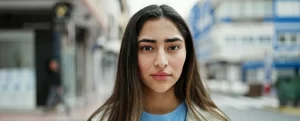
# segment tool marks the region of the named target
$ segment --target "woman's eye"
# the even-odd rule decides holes
[[[171,51],[178,50],[179,49],[179,45],[173,45],[175,46],[171,46],[167,49],[169,50],[173,50]]]
[[[140,48],[142,49],[140,50],[145,51],[150,51],[155,50],[150,46],[144,46]]]

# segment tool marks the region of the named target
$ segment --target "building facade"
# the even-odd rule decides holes
[[[192,29],[193,36],[197,53],[197,56],[201,71],[203,76],[213,79],[222,80],[267,83],[272,83],[269,81],[274,81],[278,75],[289,74],[293,75],[300,66],[299,60],[300,60],[299,50],[300,44],[300,35],[299,30],[300,16],[299,12],[300,6],[300,0],[201,0],[194,5],[189,18],[189,23]]]
[[[104,80],[100,77],[94,75],[99,75],[101,67],[101,61],[107,57],[102,56],[111,48],[103,48],[107,42],[114,41],[120,42],[119,36],[122,32],[122,25],[118,20],[119,16],[124,16],[124,20],[128,19],[126,16],[127,7],[126,0],[114,0],[110,1],[104,0],[43,0],[39,1],[33,0],[1,0],[0,4],[0,93],[1,97],[0,102],[0,110],[22,110],[27,109],[32,110],[45,105],[46,99],[49,92],[49,80],[47,80],[48,72],[48,61],[52,58],[59,60],[61,71],[61,77],[66,90],[65,98],[72,107],[96,95],[98,91],[98,86]]]

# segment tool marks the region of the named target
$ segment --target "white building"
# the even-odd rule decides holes
[[[270,55],[274,69],[271,77],[273,81],[278,73],[283,71],[275,68],[285,68],[284,73],[293,73],[295,68],[299,68],[300,64],[295,61],[284,61],[283,66],[279,57],[280,56],[285,56],[300,57],[299,53],[300,41],[300,1],[298,0],[201,0],[194,6],[190,15],[189,20],[190,26],[191,26],[196,48],[198,61],[200,65],[202,76],[219,80],[231,80],[256,81],[263,82],[265,79],[265,69],[269,70],[273,68],[264,68],[266,58]],[[256,64],[252,64],[254,60]],[[293,64],[291,66],[287,64]]]
[[[71,106],[75,106],[79,103],[85,102],[87,99],[94,98],[103,79],[94,76],[100,74],[99,70],[102,58],[101,54],[108,50],[99,47],[97,40],[110,42],[116,40],[120,43],[120,36],[122,32],[124,24],[128,18],[128,9],[126,0],[1,0],[0,3],[0,97],[0,110],[33,110],[40,106],[44,106],[46,101],[49,84],[47,79],[48,73],[48,66],[47,62],[52,58],[57,59],[60,63],[62,78],[66,91],[65,99]],[[94,55],[101,55],[96,57]]]

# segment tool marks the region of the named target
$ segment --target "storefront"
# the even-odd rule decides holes
[[[34,57],[35,59],[34,46],[35,46],[34,41],[34,32],[30,30],[12,30],[10,31],[0,31],[0,87],[1,85],[0,92],[1,99],[0,104],[0,109],[31,109],[35,108],[36,102],[35,98],[36,96],[35,92],[36,88],[35,85],[36,75],[35,62]]]

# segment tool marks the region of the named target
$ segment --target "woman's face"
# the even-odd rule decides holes
[[[149,89],[158,93],[162,93],[167,91],[172,88],[179,78],[182,72],[183,66],[186,58],[186,54],[185,41],[183,37],[177,28],[172,22],[165,18],[159,18],[161,19],[149,20],[147,21],[142,28],[138,37],[138,61],[140,72],[141,78],[143,82]]]

